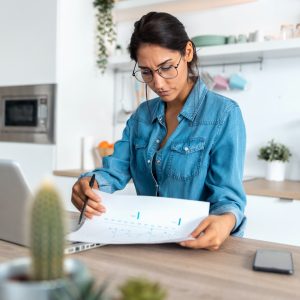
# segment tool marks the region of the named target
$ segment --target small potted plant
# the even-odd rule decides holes
[[[59,294],[72,290],[74,295],[74,285],[78,290],[78,296],[83,288],[91,291],[89,287],[92,279],[86,267],[80,261],[73,259],[64,259],[64,251],[65,235],[63,206],[59,196],[53,185],[48,183],[44,183],[33,199],[30,214],[30,248],[31,258],[22,258],[7,262],[0,265],[0,299],[11,300],[32,299],[45,300],[56,299]],[[88,298],[73,298],[75,297],[63,298],[61,297],[57,299],[90,299]]]
[[[152,282],[144,278],[130,278],[120,286],[119,289],[121,296],[118,300],[162,300],[166,299],[167,293],[165,289],[161,287],[161,285],[157,282]]]
[[[288,147],[280,143],[276,143],[273,139],[269,141],[267,146],[259,149],[258,159],[267,161],[267,166],[266,179],[273,181],[283,181],[285,177],[285,170],[286,164],[289,160],[292,155]]]

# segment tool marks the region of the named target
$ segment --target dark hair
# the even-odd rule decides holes
[[[193,49],[193,58],[191,62],[188,62],[188,67],[189,75],[196,78],[198,75],[197,60],[198,62],[195,45],[188,36],[182,23],[175,17],[167,13],[159,12],[150,12],[145,15],[139,20],[134,23],[134,31],[131,37],[130,43],[128,47],[131,59],[137,61],[137,52],[141,44],[146,43],[154,44],[169,49],[178,51],[184,56],[186,46],[189,41],[192,43]]]

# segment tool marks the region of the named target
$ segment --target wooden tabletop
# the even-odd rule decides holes
[[[87,172],[88,172],[88,170],[78,169],[71,169],[67,170],[55,170],[53,171],[53,175],[57,176],[70,177],[76,177],[76,178],[80,176],[80,174]]]
[[[300,299],[300,247],[291,246],[241,238],[229,237],[219,251],[213,252],[202,250],[196,250],[186,249],[174,244],[150,245],[111,245],[71,255],[71,257],[80,259],[87,265],[99,284],[109,277],[110,282],[109,293],[117,292],[117,287],[130,276],[145,277],[153,281],[157,281],[168,290],[168,300],[221,299],[281,299]],[[252,271],[252,263],[255,251],[259,248],[278,249],[292,251],[295,271],[294,275],[286,275]],[[0,241],[0,262],[29,254],[27,249]]]
[[[300,199],[300,181],[285,180],[281,182],[273,181],[269,181],[262,178],[255,178],[255,179],[244,181],[244,185],[245,191],[247,195],[256,195],[273,197],[277,198],[296,199]]]

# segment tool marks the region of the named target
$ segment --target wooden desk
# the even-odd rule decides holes
[[[216,253],[204,250],[196,250],[186,249],[174,244],[153,245],[107,246],[71,255],[72,257],[80,259],[88,266],[99,284],[107,277],[111,278],[109,292],[116,291],[116,287],[126,280],[130,276],[143,276],[155,281],[159,281],[168,291],[168,300],[225,299],[273,299],[300,299],[300,247],[296,247],[254,240],[230,237]],[[293,252],[295,275],[285,275],[252,271],[252,261],[256,248],[267,248],[287,250]],[[0,262],[29,254],[27,249],[0,241]]]

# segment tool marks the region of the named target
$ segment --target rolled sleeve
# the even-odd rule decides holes
[[[79,179],[83,177],[91,176],[94,174],[100,190],[108,193],[112,193],[116,191],[124,188],[129,181],[131,177],[130,168],[130,137],[131,117],[127,122],[124,130],[122,135],[122,139],[116,142],[114,148],[114,153],[111,155],[103,158],[103,167],[94,169],[93,171],[87,172],[80,175]]]
[[[206,179],[205,186],[207,190],[207,201],[211,202],[210,210],[210,214],[220,215],[226,213],[233,213],[236,219],[236,222],[231,234],[238,236],[242,236],[246,221],[244,213],[246,202],[246,197],[242,183],[245,154],[246,140],[246,135],[245,128],[241,112],[237,104],[234,104],[227,113],[219,129],[210,157],[211,162]]]

